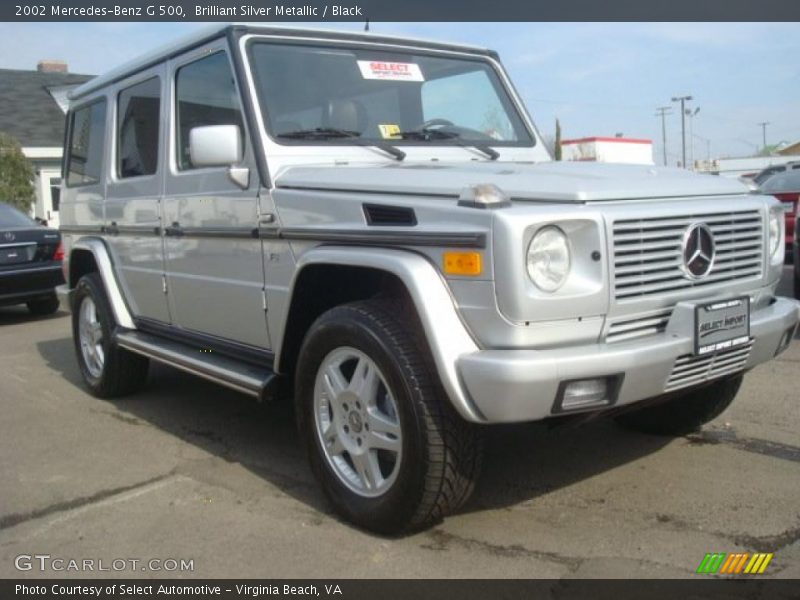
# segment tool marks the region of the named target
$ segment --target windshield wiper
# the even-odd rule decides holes
[[[491,160],[497,160],[500,154],[488,145],[480,142],[468,142],[462,139],[460,134],[456,132],[425,128],[417,130],[403,131],[393,134],[402,139],[420,140],[429,141],[433,139],[452,140],[457,146],[467,148],[474,148],[486,155]]]
[[[308,140],[325,139],[347,139],[352,141],[355,145],[366,147],[373,147],[383,151],[399,161],[401,161],[406,157],[406,153],[394,146],[384,143],[364,140],[360,139],[361,133],[352,130],[322,127],[319,128],[298,130],[277,134],[277,137],[291,139],[304,139]]]

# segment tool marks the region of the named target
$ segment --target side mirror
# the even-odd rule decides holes
[[[212,125],[192,128],[189,133],[189,151],[192,167],[203,167],[230,166],[240,162],[242,158],[242,144],[240,128],[235,125]]]

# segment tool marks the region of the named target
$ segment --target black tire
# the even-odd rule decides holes
[[[724,412],[734,399],[742,382],[743,375],[739,374],[688,392],[674,398],[617,416],[616,420],[623,428],[645,433],[670,436],[681,436],[695,431]]]
[[[58,311],[60,304],[59,300],[56,294],[47,297],[30,301],[26,303],[28,310],[33,314],[39,316],[44,316],[52,314]]]
[[[312,469],[334,509],[347,520],[368,530],[382,534],[397,534],[425,528],[458,509],[471,495],[481,467],[483,446],[479,428],[466,422],[457,415],[439,384],[426,343],[418,326],[408,326],[417,319],[396,302],[373,300],[347,304],[330,310],[317,319],[307,334],[300,351],[296,376],[296,412],[299,428],[307,448]],[[317,432],[314,411],[314,389],[318,371],[325,357],[335,350],[342,347],[355,348],[373,361],[383,375],[397,406],[402,435],[402,454],[394,483],[378,497],[363,497],[345,486],[329,464]]]
[[[98,273],[90,273],[80,279],[73,294],[72,317],[73,340],[78,363],[83,377],[90,391],[94,396],[102,398],[113,398],[130,394],[140,389],[146,381],[149,363],[148,359],[117,346],[113,339],[113,334],[116,324],[104,288],[102,280]],[[82,351],[79,333],[79,318],[81,307],[86,299],[91,299],[95,306],[96,315],[102,331],[102,338],[100,342],[104,355],[103,365],[99,374],[93,374]]]

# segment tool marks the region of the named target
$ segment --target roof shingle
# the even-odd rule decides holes
[[[49,92],[48,88],[77,85],[90,79],[94,76],[77,74],[0,69],[0,131],[10,134],[18,140],[23,147],[52,147],[61,146],[63,142],[65,116],[61,109]]]

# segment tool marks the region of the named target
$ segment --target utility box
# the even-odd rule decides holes
[[[654,164],[652,140],[616,137],[587,137],[578,139],[565,140],[561,141],[562,155],[562,160],[569,161],[583,161],[611,163],[641,164],[650,165]]]

